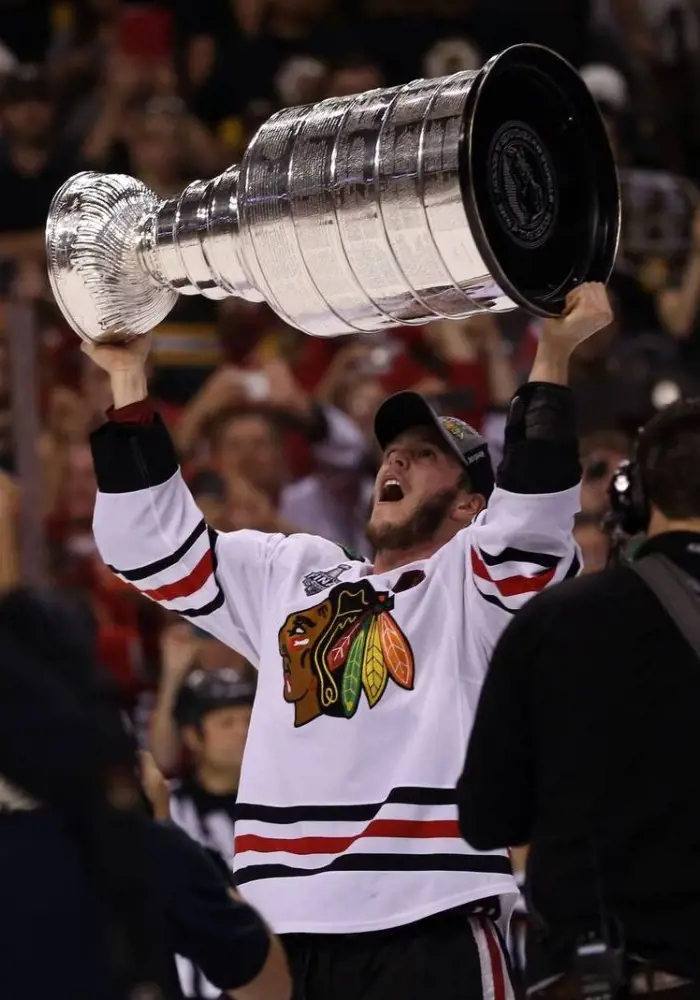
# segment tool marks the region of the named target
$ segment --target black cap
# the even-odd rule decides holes
[[[393,395],[380,406],[375,418],[375,435],[383,451],[402,433],[411,428],[422,426],[434,427],[463,467],[468,473],[473,490],[488,500],[495,486],[494,473],[486,440],[468,424],[457,418],[438,415],[423,396],[416,392],[406,391]]]
[[[242,679],[239,672],[231,668],[224,668],[216,670],[195,669],[188,676],[179,690],[173,714],[177,726],[197,725],[207,713],[217,709],[238,705],[252,705],[255,694],[255,684]]]

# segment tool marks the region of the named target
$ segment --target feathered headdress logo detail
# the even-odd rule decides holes
[[[355,715],[363,692],[370,708],[374,708],[382,697],[390,680],[401,688],[411,691],[414,683],[414,656],[408,641],[392,616],[393,598],[390,594],[375,592],[367,581],[336,586],[324,601],[312,608],[290,615],[278,635],[284,671],[284,698],[295,705],[295,726],[303,725],[320,715],[351,718]]]

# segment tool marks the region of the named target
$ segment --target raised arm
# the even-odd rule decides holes
[[[576,573],[581,566],[572,533],[574,517],[579,508],[580,469],[572,392],[567,388],[569,360],[577,345],[610,323],[612,314],[604,285],[585,284],[569,294],[565,316],[545,322],[529,382],[518,390],[511,405],[506,428],[504,456],[497,476],[497,486],[486,510],[471,529],[471,566],[476,593],[491,607],[487,616],[494,628],[483,630],[487,656],[510,615],[535,593]]]
[[[261,610],[272,556],[283,537],[251,531],[239,531],[221,535],[208,526],[181,476],[178,459],[166,427],[148,401],[146,371],[148,340],[143,338],[122,346],[85,347],[86,353],[110,375],[114,404],[107,422],[92,435],[91,444],[99,489],[94,518],[94,535],[102,558],[117,575],[140,590],[144,595],[202,627],[257,665],[259,655]]]

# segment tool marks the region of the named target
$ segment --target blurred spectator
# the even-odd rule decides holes
[[[217,854],[226,865],[230,864],[234,849],[233,827],[236,799],[255,690],[254,684],[242,680],[236,671],[225,668],[212,672],[194,670],[181,685],[174,709],[174,716],[182,742],[188,753],[189,761],[185,774],[174,790],[171,812],[172,819],[198,841]]]
[[[194,178],[216,175],[224,166],[220,146],[212,134],[187,112],[182,101],[175,97],[151,98],[145,106],[126,114],[121,123],[121,139],[112,146],[112,166],[133,174],[163,199],[176,195]],[[207,371],[221,359],[217,351],[217,303],[203,297],[182,296],[164,322],[155,329],[152,362],[156,369],[154,391],[167,402],[181,403],[195,391],[202,379],[199,369],[208,360]]]
[[[362,39],[386,72],[388,85],[404,83],[421,75],[425,56],[435,44],[444,39],[463,35],[473,5],[459,0],[414,0],[408,3],[397,0],[360,0],[356,3],[346,2],[346,10],[357,37]]]
[[[458,38],[465,39],[484,57],[490,57],[510,45],[527,40],[553,47],[571,61],[580,65],[586,50],[590,12],[590,0],[568,0],[564,17],[559,0],[528,0],[515,4],[507,0],[344,0],[344,7],[358,34],[386,69],[389,84],[403,83],[421,75],[426,57],[436,45]]]
[[[7,264],[2,282],[7,291],[9,281],[15,278],[20,285],[33,291],[44,283],[44,227],[51,199],[64,180],[78,169],[79,165],[72,153],[57,144],[54,131],[54,117],[49,84],[40,68],[17,69],[6,81],[0,92],[0,123],[2,130],[0,141],[0,185],[3,195],[0,205],[0,256]]]
[[[378,88],[384,84],[383,74],[379,65],[367,54],[360,52],[351,52],[336,60],[329,71],[325,97],[340,97],[349,96]]]
[[[120,5],[119,0],[74,0],[73,6],[65,6],[57,22],[51,47],[47,55],[47,64],[59,104],[66,108],[96,86],[103,70],[104,62],[109,56],[117,40]]]
[[[288,103],[303,103],[320,98],[321,69],[347,47],[347,38],[343,33],[344,26],[330,0],[266,0],[260,13],[255,16],[256,26],[245,41],[246,64],[244,73],[239,73],[242,104],[248,106],[262,99],[284,105]],[[241,7],[250,8],[249,1]]]
[[[94,165],[113,170],[128,170],[164,198],[177,194],[189,180],[216,174],[226,165],[222,157],[222,151],[214,136],[196,119],[188,113],[182,100],[173,94],[165,92],[138,103],[126,102],[100,116],[85,145],[85,156]]]
[[[698,318],[700,314],[700,210],[697,210],[693,220],[690,252],[677,281],[660,291],[657,298],[659,316],[664,329],[679,341],[691,342],[691,350],[685,352],[687,357],[692,352],[696,361],[700,358],[700,352],[698,342]]]
[[[582,514],[577,517],[574,530],[574,536],[581,550],[582,558],[582,573],[587,574],[598,572],[607,566],[610,553],[610,538],[601,527],[599,518]]]
[[[44,0],[1,0],[0,5],[0,38],[7,50],[18,63],[38,63],[44,58],[49,45],[52,27],[52,5]]]
[[[580,433],[584,435],[608,428],[617,428],[621,403],[623,380],[612,359],[612,347],[618,332],[613,324],[605,330],[601,331],[575,352],[572,360],[570,385],[577,399],[577,413]]]
[[[112,676],[125,707],[132,708],[145,679],[144,670],[148,650],[141,632],[141,606],[130,587],[115,579],[104,566],[96,551],[91,526],[96,490],[96,486],[89,448],[82,436],[85,431],[82,427],[78,439],[65,441],[52,472],[54,477],[51,507],[47,509],[47,534],[50,551],[50,569],[52,576],[63,589],[83,593],[88,599],[98,627],[98,654],[101,664]]]
[[[608,488],[613,475],[622,462],[630,457],[631,447],[631,439],[618,430],[604,430],[585,437],[581,440],[580,452],[583,469],[583,478],[581,502],[582,513],[586,516],[601,518],[608,506]]]
[[[616,67],[602,63],[591,63],[581,68],[581,76],[598,104],[618,166],[625,166],[631,155],[629,145],[629,88],[625,77]]]
[[[213,459],[230,494],[243,478],[265,497],[274,504],[278,501],[285,479],[283,439],[280,429],[276,422],[264,409],[241,409],[227,411],[219,417],[212,435]]]
[[[254,684],[243,681],[235,671],[224,669],[215,672],[193,671],[181,685],[174,711],[174,717],[189,760],[182,779],[174,785],[171,799],[170,814],[171,820],[206,849],[230,880],[234,846],[234,829],[237,795],[255,688]],[[196,967],[184,959],[178,959],[178,972],[185,997],[198,999],[218,995]]]
[[[167,775],[174,773],[181,761],[181,744],[174,722],[173,714],[177,696],[181,686],[194,664],[197,650],[196,638],[191,627],[184,623],[177,623],[164,630],[161,640],[161,673],[156,702],[151,724],[149,745],[156,763],[161,771]]]
[[[147,722],[149,733],[148,742],[158,767],[166,774],[176,773],[183,761],[183,744],[173,717],[178,693],[191,671],[196,669],[206,671],[233,670],[241,680],[250,679],[251,669],[240,655],[208,635],[185,623],[177,622],[166,627],[161,636],[161,669],[156,698],[151,716]]]
[[[0,473],[13,471],[14,463],[12,431],[12,418],[10,388],[10,378],[8,348],[6,337],[3,333],[0,337]]]
[[[190,480],[189,485],[193,496],[207,523],[217,530],[225,530],[227,522],[226,511],[226,486],[218,472],[208,469],[204,469],[194,474]]]
[[[382,385],[388,393],[409,387],[430,395],[441,412],[460,417],[479,430],[484,429],[484,422],[491,411],[506,408],[516,387],[516,376],[511,359],[509,346],[494,318],[486,314],[477,314],[464,321],[437,321],[419,329],[403,329],[393,334],[381,376]]]
[[[143,109],[135,112],[130,117],[124,133],[126,158],[131,172],[163,199],[179,193],[194,172],[194,143],[191,136],[192,120],[186,116],[184,107],[178,98],[153,98]],[[213,172],[204,169],[202,175]]]
[[[233,69],[235,46],[239,33],[244,37],[257,30],[257,18],[255,14],[248,21],[237,13],[245,6],[262,9],[262,4],[257,0],[247,3],[210,0],[206,3],[193,3],[187,0],[175,4],[176,20],[176,58],[189,108],[201,119],[212,125],[227,117],[231,111],[238,112],[235,76],[229,75]]]
[[[18,495],[17,488],[6,474],[0,471],[0,593],[10,589],[19,583],[19,559],[17,529]]]
[[[482,55],[467,39],[455,37],[438,41],[433,47],[426,52],[423,61],[423,75],[427,78],[437,78],[464,71],[476,71],[482,66],[484,61]]]
[[[384,395],[379,383],[368,380],[356,384],[341,397],[337,397],[338,407],[324,407],[324,414],[327,425],[327,436],[315,446],[316,470],[286,487],[282,496],[280,510],[282,517],[302,530],[327,537],[356,552],[371,556],[372,552],[365,537],[365,529],[374,481],[373,455],[374,445],[365,422],[372,419]]]
[[[639,126],[650,152],[655,151],[656,165],[697,177],[699,168],[700,132],[696,123],[699,99],[697,58],[700,29],[697,7],[693,0],[598,0],[597,16],[615,39],[620,60],[624,64],[631,83]]]

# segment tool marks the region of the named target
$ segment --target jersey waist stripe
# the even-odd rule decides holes
[[[300,868],[282,864],[251,864],[235,871],[235,881],[238,886],[264,879],[320,875],[327,872],[374,871],[394,872],[417,871],[469,872],[473,873],[511,875],[509,859],[505,856],[473,854],[370,854],[357,854],[344,854],[317,868]]]
[[[238,802],[236,806],[236,820],[257,820],[269,823],[278,823],[282,824],[312,821],[372,820],[386,804],[398,804],[428,806],[456,805],[456,789],[415,786],[393,788],[383,801],[363,804],[346,804],[277,806]]]
[[[297,838],[275,838],[262,836],[255,834],[243,834],[235,838],[235,853],[239,856],[248,850],[263,853],[282,851],[294,854],[338,854],[345,851],[360,838],[404,838],[408,839],[427,838],[460,838],[459,827],[457,820],[401,820],[381,819],[374,821],[364,830],[353,836],[337,837],[308,836]]]

